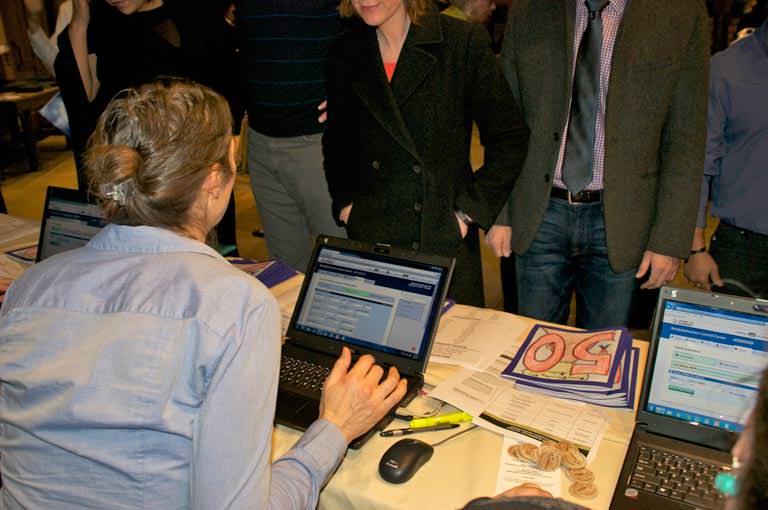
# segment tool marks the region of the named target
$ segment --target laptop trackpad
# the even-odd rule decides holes
[[[277,402],[275,421],[293,428],[297,428],[304,430],[319,418],[319,402],[304,396],[298,395],[283,391],[279,391]]]

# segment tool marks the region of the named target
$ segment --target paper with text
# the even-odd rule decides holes
[[[472,307],[456,304],[450,313],[442,317],[431,352],[430,361],[463,366],[468,368],[481,369],[496,359],[504,350],[509,348],[511,340],[520,339],[530,326],[530,321],[514,315],[496,310]]]

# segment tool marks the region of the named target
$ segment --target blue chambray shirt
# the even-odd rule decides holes
[[[706,157],[697,226],[703,228],[706,224],[706,209],[708,197],[712,199],[711,214],[736,227],[768,235],[768,217],[765,206],[768,193],[768,18],[755,32],[711,57]]]
[[[5,509],[174,509],[315,508],[320,489],[342,458],[347,446],[339,430],[329,422],[317,421],[291,451],[271,465],[271,437],[280,358],[280,317],[277,303],[268,290],[255,279],[228,264],[220,255],[206,245],[160,228],[109,225],[85,247],[55,256],[29,269],[9,290],[0,315],[0,471],[3,479],[0,506]]]

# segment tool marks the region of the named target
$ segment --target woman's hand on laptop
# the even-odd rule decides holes
[[[343,347],[342,352],[325,382],[320,405],[320,417],[336,425],[349,442],[371,429],[379,421],[404,397],[407,387],[407,381],[400,378],[396,369],[391,366],[386,378],[382,380],[384,372],[380,366],[376,365],[373,357],[369,355],[362,355],[351,369],[351,353],[347,347]]]

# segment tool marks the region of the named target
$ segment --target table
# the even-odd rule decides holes
[[[36,135],[32,121],[32,114],[40,109],[59,91],[59,87],[47,87],[42,90],[33,92],[6,92],[0,93],[0,108],[15,119],[10,124],[13,138],[22,138],[27,156],[30,170],[35,171],[39,169],[40,165],[37,147]],[[15,121],[17,116],[21,125],[20,132]]]
[[[431,460],[420,469],[411,480],[401,485],[393,485],[381,480],[378,474],[378,462],[384,451],[401,438],[382,438],[377,435],[358,451],[349,450],[338,471],[321,494],[319,508],[331,510],[348,509],[390,509],[447,510],[460,508],[473,497],[493,495],[503,439],[500,435],[478,428],[437,447]],[[595,472],[599,493],[596,498],[581,500],[570,496],[568,491],[569,481],[563,476],[562,497],[596,510],[608,509],[634,427],[636,412],[602,408],[609,417],[609,426],[599,446],[597,458],[589,467]],[[275,458],[287,451],[300,436],[298,431],[277,425],[273,435],[273,454]],[[425,381],[429,385],[435,385],[443,381],[458,369],[453,366],[429,363]],[[293,295],[291,288],[299,286],[302,278],[298,277],[275,287],[284,315],[288,307],[281,297]],[[634,345],[640,349],[638,383],[635,404],[636,410],[647,354],[647,343],[635,340]],[[429,433],[429,442],[434,442],[457,431],[450,431]],[[520,317],[532,326],[536,321]]]
[[[473,497],[494,495],[503,437],[483,429],[477,428],[436,448],[433,458],[419,470],[411,480],[401,485],[388,484],[378,477],[378,463],[382,453],[400,438],[383,438],[376,435],[359,451],[349,450],[339,469],[321,494],[319,508],[329,510],[352,509],[366,509],[386,510],[390,509],[447,510],[460,508]],[[595,499],[583,500],[572,497],[568,492],[569,481],[563,475],[561,491],[563,498],[582,504],[594,510],[608,509],[634,427],[636,412],[600,408],[607,413],[609,424],[600,444],[597,458],[589,467],[595,472],[599,493]],[[270,289],[280,304],[285,329],[303,280],[303,275],[298,275]],[[273,433],[273,457],[277,458],[289,449],[301,435],[298,431],[277,425]],[[458,369],[454,366],[430,363],[425,378],[426,385],[434,386],[445,380]],[[647,343],[635,340],[632,344],[640,349],[635,404],[637,408],[648,348]],[[435,442],[457,431],[450,431],[429,433],[429,442]],[[528,323],[528,330],[536,322],[532,319],[518,318]],[[527,329],[520,336],[527,335]]]

